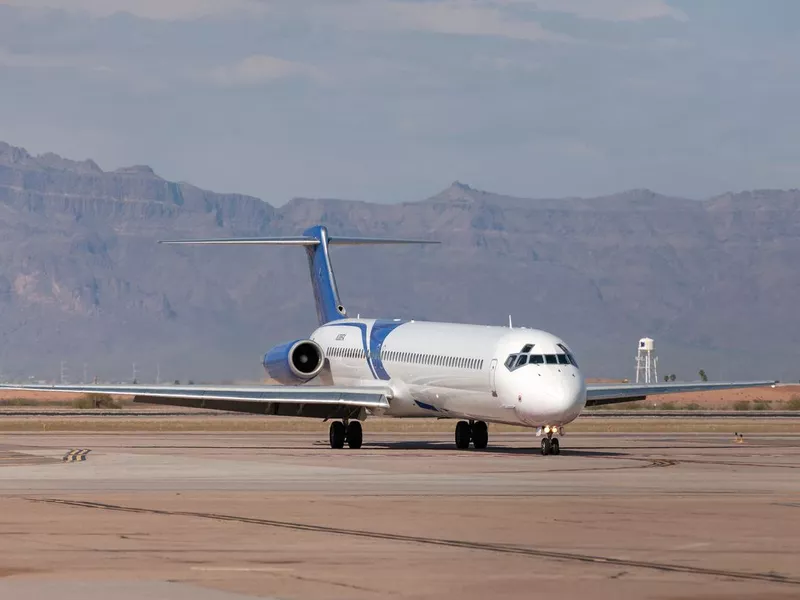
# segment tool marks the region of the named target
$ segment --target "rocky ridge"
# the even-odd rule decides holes
[[[140,380],[154,380],[158,365],[163,379],[223,380],[260,378],[259,357],[271,344],[305,335],[316,325],[305,259],[296,249],[168,247],[155,242],[168,238],[294,234],[319,221],[336,233],[436,238],[442,246],[413,248],[336,249],[333,254],[341,294],[350,314],[504,324],[511,313],[515,325],[545,328],[568,339],[591,376],[631,376],[636,341],[645,334],[657,339],[662,369],[691,380],[702,367],[713,378],[773,377],[797,380],[797,348],[800,332],[795,306],[800,293],[800,191],[766,190],[725,194],[702,201],[664,196],[645,189],[594,198],[528,199],[491,194],[458,182],[426,200],[390,205],[332,199],[294,199],[279,208],[255,198],[237,194],[219,194],[164,179],[144,165],[104,172],[94,161],[71,161],[50,153],[33,157],[23,149],[0,143],[0,369],[6,377],[56,379],[62,359],[67,362],[71,381],[80,381],[83,369],[104,379],[131,379],[134,361]]]

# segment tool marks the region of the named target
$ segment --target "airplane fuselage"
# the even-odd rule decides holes
[[[327,323],[316,329],[310,338],[323,348],[328,373],[334,385],[366,385],[377,382],[386,383],[392,390],[391,406],[384,414],[397,417],[446,417],[533,426],[563,426],[578,417],[586,402],[586,389],[583,377],[571,352],[563,341],[550,333],[534,329],[498,327],[446,323],[365,319],[342,319]]]

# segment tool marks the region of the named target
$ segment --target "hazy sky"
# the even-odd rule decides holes
[[[137,163],[151,164],[160,175],[220,191],[239,191],[279,204],[294,196],[342,197],[386,202],[425,198],[457,179],[490,191],[529,196],[596,195],[640,186],[695,197],[754,187],[800,187],[800,2],[791,0],[0,0],[0,139],[36,152],[54,151],[74,159],[93,158],[106,170]]]

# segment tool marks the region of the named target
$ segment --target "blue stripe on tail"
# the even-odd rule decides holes
[[[320,325],[346,317],[346,312],[340,301],[333,271],[329,255],[328,234],[326,227],[317,225],[308,229],[302,234],[318,240],[319,244],[306,247],[312,285],[318,317]]]

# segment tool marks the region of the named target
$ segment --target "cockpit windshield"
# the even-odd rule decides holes
[[[542,355],[529,353],[533,350],[533,344],[527,344],[523,347],[521,352],[509,355],[504,364],[510,372],[527,365],[571,365],[578,367],[577,363],[571,353],[561,344],[557,345],[564,353]]]

